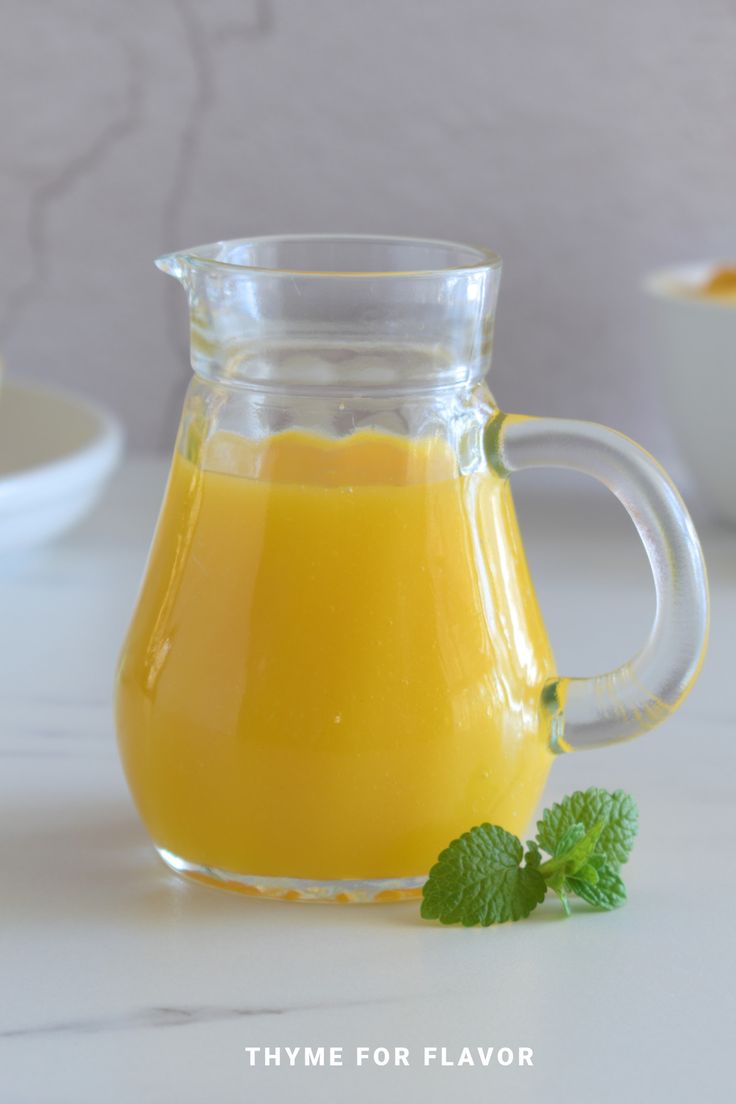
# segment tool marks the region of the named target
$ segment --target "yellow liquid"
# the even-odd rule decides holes
[[[541,792],[552,758],[540,703],[541,687],[555,669],[527,570],[508,486],[493,474],[459,476],[447,445],[428,439],[411,442],[372,430],[337,440],[291,430],[258,443],[219,433],[205,448],[197,466],[176,454],[143,588],[121,660],[117,701],[119,738],[129,785],[155,844],[191,862],[239,873],[321,880],[423,876],[452,837],[486,820],[523,833]]]
[[[736,266],[724,266],[715,270],[707,282],[690,292],[693,297],[713,300],[723,304],[731,304],[736,305]]]

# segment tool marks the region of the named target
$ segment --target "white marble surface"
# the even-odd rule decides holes
[[[110,711],[112,670],[138,581],[164,475],[161,462],[128,464],[95,516],[62,542],[21,561],[0,563],[2,642],[0,681],[2,998],[0,1012],[0,1099],[6,1104],[168,1104],[403,1099],[488,1101],[682,1101],[723,1099],[729,1076],[734,1017],[733,932],[734,769],[733,626],[736,621],[736,534],[705,532],[714,596],[713,641],[701,680],[681,712],[664,728],[620,749],[564,757],[554,769],[546,798],[589,784],[627,787],[638,796],[642,813],[640,838],[626,876],[631,898],[626,908],[606,916],[582,911],[566,922],[551,901],[523,924],[482,931],[445,929],[419,921],[416,904],[346,909],[254,901],[184,884],[167,871],[151,851],[127,794],[116,753]],[[529,551],[562,671],[585,673],[620,660],[636,645],[648,622],[652,602],[643,554],[617,505],[570,483],[580,500],[541,497],[534,483],[522,480],[517,486]],[[409,1046],[415,1061],[410,1068],[249,1069],[243,1047],[250,1045],[379,1046]],[[416,1063],[424,1046],[533,1046],[533,1068],[424,1068]]]
[[[674,261],[735,255],[736,21],[732,0],[619,0],[614,4],[551,0],[531,5],[505,0],[106,0],[3,0],[0,42],[0,98],[4,104],[0,167],[0,349],[13,372],[82,388],[115,408],[137,444],[156,449],[172,437],[188,375],[184,293],[152,267],[156,254],[224,237],[268,233],[331,231],[428,235],[486,243],[505,257],[493,380],[503,410],[597,418],[633,435],[671,467],[675,452],[656,392],[656,359],[646,350],[646,305],[638,291],[642,272]]]

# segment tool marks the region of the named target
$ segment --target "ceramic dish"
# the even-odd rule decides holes
[[[5,383],[0,394],[0,553],[41,544],[59,535],[80,520],[94,505],[120,458],[122,450],[122,432],[116,420],[92,403],[73,395],[33,385]]]
[[[700,297],[688,292],[703,287],[719,266],[711,262],[667,268],[651,274],[643,284],[651,305],[662,389],[678,444],[695,477],[697,489],[714,514],[731,525],[736,524],[736,434],[733,427],[736,410],[736,303]]]

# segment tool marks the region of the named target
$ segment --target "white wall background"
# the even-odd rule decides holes
[[[184,293],[151,265],[158,252],[223,237],[283,231],[374,231],[446,237],[489,244],[505,257],[492,390],[504,408],[592,417],[632,433],[678,469],[645,340],[646,312],[638,288],[643,270],[669,261],[736,254],[736,3],[726,0],[279,0],[4,0],[0,58],[2,113],[0,152],[0,345],[12,373],[78,387],[112,405],[123,416],[136,447],[169,447],[188,374]]]

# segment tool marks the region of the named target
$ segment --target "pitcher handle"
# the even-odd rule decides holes
[[[569,469],[593,476],[614,493],[634,522],[647,553],[655,584],[656,612],[650,633],[642,649],[628,662],[606,674],[585,678],[556,677],[543,687],[543,707],[551,713],[551,744],[556,752],[604,746],[629,739],[656,726],[679,707],[695,681],[703,661],[709,626],[709,600],[706,570],[702,550],[687,509],[667,473],[641,446],[617,431],[591,422],[498,413],[489,420],[484,430],[484,450],[489,467],[503,477],[525,468],[546,467]]]

